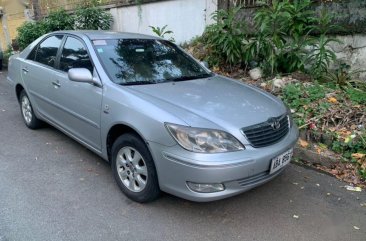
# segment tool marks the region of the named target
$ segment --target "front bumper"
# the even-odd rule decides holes
[[[189,200],[200,202],[214,201],[239,194],[262,184],[274,178],[282,172],[284,168],[270,175],[269,172],[271,160],[275,157],[294,147],[298,137],[298,132],[297,127],[293,127],[284,139],[273,145],[261,148],[254,148],[250,146],[246,146],[246,150],[236,152],[212,154],[193,153],[185,150],[178,145],[171,147],[167,147],[153,142],[149,142],[149,147],[154,158],[159,180],[161,190],[179,197]],[[197,183],[209,184],[214,183],[222,183],[225,187],[224,191],[209,193],[201,193],[193,191],[187,187],[187,181]]]

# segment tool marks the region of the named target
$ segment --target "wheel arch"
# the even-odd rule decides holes
[[[23,86],[22,85],[18,83],[18,85],[17,83],[15,89],[17,100],[20,101],[20,95],[23,90],[25,90]]]
[[[114,124],[109,130],[106,137],[106,146],[108,161],[111,162],[111,152],[113,144],[118,137],[124,134],[129,133],[135,134],[137,136],[145,143],[151,154],[151,152],[149,146],[142,134],[139,132],[134,128],[128,125],[121,123],[117,123],[119,124]]]

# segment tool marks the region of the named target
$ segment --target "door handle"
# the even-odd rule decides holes
[[[24,67],[23,69],[22,67],[23,72],[28,73],[29,72],[28,68]]]
[[[61,85],[58,80],[57,81],[53,81],[52,84],[57,88],[61,87]]]

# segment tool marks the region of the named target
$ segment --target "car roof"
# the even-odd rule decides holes
[[[66,31],[58,31],[53,33],[63,33],[76,35],[80,37],[85,36],[92,40],[103,39],[160,39],[159,37],[151,36],[142,34],[125,32],[106,31],[98,30],[70,30]]]

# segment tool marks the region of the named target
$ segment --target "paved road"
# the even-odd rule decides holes
[[[0,241],[18,241],[99,240],[104,241],[115,240],[242,240],[319,241],[323,240],[332,241],[366,241],[366,208],[359,205],[366,202],[365,192],[357,193],[350,192],[341,187],[344,184],[326,175],[295,165],[290,165],[285,172],[272,182],[236,197],[211,203],[193,203],[165,194],[158,201],[144,205],[132,202],[121,193],[113,179],[109,165],[91,152],[53,128],[49,127],[36,131],[29,130],[23,124],[14,94],[6,81],[4,72],[0,77]],[[355,226],[361,228],[356,231]]]

